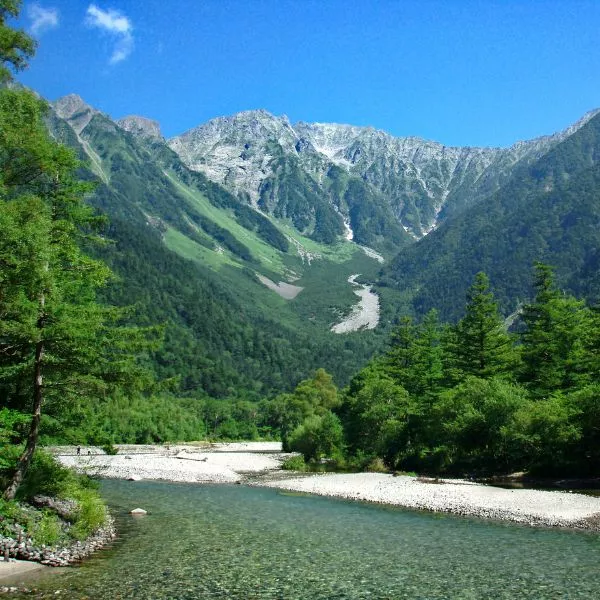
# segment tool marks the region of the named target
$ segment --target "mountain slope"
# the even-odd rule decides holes
[[[489,273],[506,312],[528,295],[532,261],[539,259],[558,265],[560,281],[578,293],[598,296],[598,169],[597,164],[599,115],[592,112],[564,132],[504,149],[449,148],[414,138],[398,139],[373,129],[321,124],[291,124],[260,110],[212,121],[166,144],[156,123],[136,116],[116,122],[73,96],[57,101],[50,125],[56,136],[77,148],[90,167],[82,175],[100,181],[92,202],[110,216],[116,246],[104,254],[123,280],[109,292],[110,298],[124,304],[140,301],[138,321],[168,321],[167,347],[154,361],[161,374],[182,373],[185,391],[202,390],[225,396],[235,388],[260,393],[289,388],[317,366],[325,366],[342,382],[383,343],[396,311],[419,313],[438,306],[444,318],[457,318],[473,274],[482,269]],[[357,273],[373,282],[380,268],[372,251],[359,245],[380,248],[388,257],[401,249],[391,265],[385,265],[381,281],[382,329],[335,336],[329,329],[349,313],[357,300],[347,279]]]
[[[218,396],[240,393],[266,394],[290,388],[318,367],[325,366],[342,383],[383,341],[383,335],[369,332],[355,334],[348,340],[329,332],[329,327],[344,313],[349,312],[356,299],[346,278],[356,272],[375,274],[379,264],[355,245],[345,242],[324,246],[303,238],[296,231],[260,213],[202,175],[188,169],[162,139],[157,124],[135,117],[116,123],[74,95],[57,101],[48,123],[56,138],[76,148],[88,165],[81,176],[99,181],[91,202],[108,215],[112,224],[108,235],[116,242],[101,253],[121,279],[106,292],[107,299],[118,304],[134,304],[137,308],[136,323],[167,323],[165,347],[151,359],[160,376],[181,375],[184,393],[203,392]],[[286,301],[261,282],[266,278],[276,281],[295,281],[303,291],[292,301]],[[325,279],[329,288],[322,293],[314,294]]]
[[[499,191],[460,215],[450,219],[436,231],[401,253],[384,269],[382,284],[402,289],[412,300],[412,307],[419,314],[433,307],[439,307],[445,317],[456,318],[465,292],[475,273],[482,269],[489,274],[503,308],[508,312],[514,309],[519,301],[531,297],[531,268],[534,261],[541,261],[556,267],[558,280],[566,289],[597,302],[600,298],[599,252],[600,244],[600,114],[597,114],[535,162],[518,167]]]

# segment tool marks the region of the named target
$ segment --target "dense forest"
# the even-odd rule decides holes
[[[599,439],[600,312],[554,286],[552,268],[537,263],[534,276],[535,299],[522,306],[511,333],[507,331],[484,273],[478,273],[468,291],[465,316],[453,325],[439,323],[437,311],[432,310],[417,323],[406,317],[394,331],[388,350],[359,372],[337,398],[324,400],[294,428],[281,429],[290,448],[300,451],[308,461],[332,455],[338,463],[366,467],[380,464],[389,469],[423,472],[480,475],[521,471],[542,474],[598,476]]]

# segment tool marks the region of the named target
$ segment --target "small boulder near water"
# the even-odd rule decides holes
[[[128,482],[129,481],[141,481],[142,479],[142,477],[138,475],[134,474],[133,474],[127,477]]]
[[[147,513],[147,511],[141,508],[136,508],[132,510],[131,509],[130,514],[135,515],[146,515]]]

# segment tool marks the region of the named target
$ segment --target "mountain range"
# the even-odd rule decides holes
[[[168,321],[166,350],[154,359],[161,374],[185,373],[184,389],[224,395],[240,387],[260,394],[292,386],[315,367],[326,366],[342,382],[381,345],[399,314],[418,315],[435,306],[447,320],[460,317],[465,291],[477,270],[487,271],[506,315],[531,295],[531,264],[538,259],[555,265],[561,286],[596,301],[600,293],[600,226],[600,111],[592,111],[564,131],[504,148],[456,148],[414,137],[398,138],[373,128],[321,123],[296,123],[258,109],[215,119],[166,141],[156,121],[134,115],[115,121],[72,94],[53,103],[48,125],[55,137],[75,148],[86,164],[80,175],[98,181],[91,202],[109,215],[114,246],[103,252],[121,279],[107,291],[111,301],[138,304],[138,321]],[[337,335],[330,329],[351,312],[357,299],[347,278],[358,273],[379,292],[381,307],[380,325],[374,330]]]
[[[499,189],[515,169],[535,161],[587,123],[598,111],[592,111],[571,127],[557,134],[515,144],[509,148],[493,148],[449,147],[415,137],[397,138],[373,128],[321,123],[299,123],[292,126],[286,117],[276,117],[259,109],[212,120],[167,142],[189,168],[199,171],[256,207],[275,215],[289,218],[301,228],[314,228],[318,199],[329,205],[354,232],[366,229],[355,206],[366,199],[376,203],[414,239],[419,239],[435,229],[444,219],[465,207],[477,203]],[[296,206],[288,200],[288,181],[295,176],[297,181],[308,176],[308,185],[315,194],[314,206],[306,202],[305,209],[312,218],[295,210]],[[368,240],[357,238],[360,243],[368,243],[376,235],[372,232]],[[338,221],[337,235],[345,231]]]

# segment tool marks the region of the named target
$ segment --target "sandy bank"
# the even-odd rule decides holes
[[[0,558],[0,586],[6,586],[15,585],[21,582],[25,574],[30,575],[33,573],[50,568],[37,562],[18,560],[11,559],[8,563]]]
[[[460,480],[447,480],[437,483],[419,478],[370,473],[351,474],[327,474],[264,482],[266,486],[339,498],[388,504],[413,509],[421,509],[484,518],[498,519],[539,526],[582,528],[600,530],[600,498],[565,492],[516,489],[505,489],[477,484]]]

